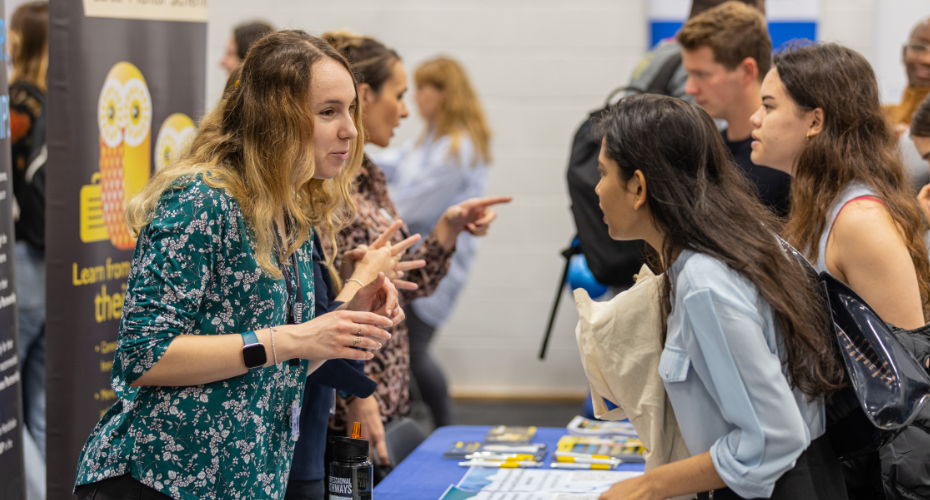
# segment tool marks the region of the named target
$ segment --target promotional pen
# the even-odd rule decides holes
[[[484,452],[477,452],[465,456],[466,459],[473,460],[511,461],[535,461],[535,456],[530,454],[507,454]]]
[[[611,470],[615,468],[617,464],[597,464],[567,463],[551,462],[551,468],[562,469],[577,469],[600,470]]]
[[[502,462],[482,460],[471,460],[464,462],[459,462],[459,466],[469,467],[474,466],[478,467],[501,468],[539,468],[542,464],[538,462],[531,462],[527,461],[521,462],[508,461]]]
[[[560,463],[592,464],[607,464],[616,465],[623,462],[621,460],[612,458],[577,457],[571,456],[558,456],[554,459]]]
[[[482,451],[505,453],[535,453],[543,448],[541,445],[527,445],[523,446],[517,445],[486,445],[482,447]]]
[[[553,453],[553,457],[564,457],[587,458],[595,459],[614,460],[620,460],[613,457],[606,455],[593,454],[589,454],[570,452],[561,451],[557,451]]]

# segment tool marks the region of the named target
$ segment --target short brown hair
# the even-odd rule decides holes
[[[703,46],[709,46],[713,52],[715,61],[732,71],[749,56],[756,61],[759,71],[758,77],[760,82],[771,67],[772,53],[772,44],[765,19],[760,11],[741,2],[729,1],[688,20],[675,38],[684,50],[695,50]]]

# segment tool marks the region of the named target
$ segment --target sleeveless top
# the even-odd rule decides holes
[[[827,268],[825,256],[827,243],[833,225],[840,212],[847,203],[857,198],[870,196],[873,197],[879,197],[874,189],[866,184],[858,181],[855,181],[846,186],[829,210],[825,226],[819,242],[817,260],[813,264],[815,269],[819,272],[826,272]]]

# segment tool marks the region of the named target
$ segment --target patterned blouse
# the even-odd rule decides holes
[[[275,281],[264,273],[255,260],[252,239],[237,202],[227,192],[209,187],[200,176],[183,181],[163,195],[152,223],[143,229],[134,253],[110,383],[119,399],[100,420],[81,452],[76,485],[86,484],[129,473],[137,480],[175,499],[283,499],[296,437],[291,435],[290,406],[300,405],[309,364],[305,361],[292,368],[286,362],[217,382],[189,387],[129,387],[159,360],[176,336],[234,334],[287,323],[290,303],[284,281]],[[303,309],[311,318],[315,309],[310,240],[298,250],[299,274],[304,290]]]
[[[362,244],[369,245],[399,217],[388,194],[386,178],[382,170],[366,156],[361,169],[355,179],[356,188],[352,195],[358,211],[356,219],[352,224],[337,235],[337,263],[343,252],[350,250]],[[374,358],[366,362],[365,375],[379,383],[374,395],[380,405],[382,418],[385,421],[410,412],[409,389],[410,369],[409,346],[406,323],[401,323],[391,329],[392,338],[384,343],[382,348],[374,352]],[[416,283],[419,289],[413,291],[401,290],[398,297],[400,306],[416,298],[431,295],[448,271],[453,251],[444,250],[434,232],[425,237],[415,251],[408,253],[403,260],[425,259],[427,266],[407,273],[403,279]],[[331,422],[331,427],[337,430],[345,429],[347,407],[344,398],[337,397],[336,413]],[[393,238],[392,243],[398,243],[409,236],[405,225]],[[321,242],[327,255],[332,251],[328,237],[322,237]]]

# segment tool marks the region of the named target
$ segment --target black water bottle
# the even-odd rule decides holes
[[[369,442],[360,438],[360,424],[355,422],[352,437],[329,437],[332,448],[332,460],[329,465],[329,482],[328,486],[329,500],[371,500],[372,493],[373,464],[369,457]]]

